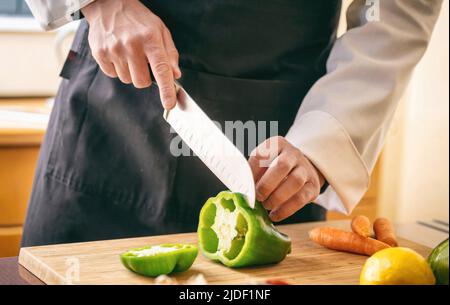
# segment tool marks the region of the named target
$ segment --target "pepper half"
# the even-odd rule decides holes
[[[195,245],[185,244],[161,244],[133,249],[121,254],[120,257],[122,264],[128,269],[144,276],[155,277],[160,275],[186,271],[190,268],[198,254],[198,249]]]
[[[205,256],[211,260],[218,261],[229,267],[242,267],[274,263],[281,262],[291,250],[291,241],[288,236],[278,231],[270,220],[267,211],[262,207],[261,203],[256,202],[254,209],[249,206],[245,198],[242,194],[223,191],[215,197],[209,199],[202,208],[200,214],[198,230],[199,244],[200,248]]]

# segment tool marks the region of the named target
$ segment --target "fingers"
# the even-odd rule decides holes
[[[171,109],[175,106],[176,102],[176,93],[174,85],[174,79],[173,75],[172,68],[165,50],[162,46],[162,40],[161,44],[157,44],[145,50],[149,62],[154,76],[159,88],[160,96],[164,109]]]
[[[124,55],[126,54],[124,46],[120,44],[115,44],[114,46],[110,48],[109,54],[109,58],[110,58],[115,68],[116,73],[119,78],[123,83],[130,84],[132,83],[132,79],[130,74],[129,67],[127,60],[127,59]],[[106,58],[103,59],[106,60]]]
[[[271,137],[260,144],[253,150],[248,161],[254,177],[254,181],[258,182],[266,171],[275,158],[279,155],[286,143],[286,141],[281,137]]]
[[[130,73],[128,63],[122,60],[120,60],[116,59],[114,62],[115,69],[119,79],[124,83],[126,84],[130,84],[132,83],[132,79]]]
[[[317,186],[310,182],[307,182],[300,191],[293,196],[285,202],[280,206],[270,212],[269,216],[273,222],[277,222],[287,218],[302,208],[307,204],[315,200],[319,194],[320,191]]]
[[[130,70],[131,78],[133,83],[136,88],[145,88],[151,85],[150,73],[149,71],[147,59],[143,52],[139,52],[128,58],[128,62],[129,70]]]
[[[303,167],[296,167],[281,184],[268,198],[263,204],[264,208],[268,210],[272,210],[277,208],[302,189],[306,182],[308,177],[306,171]]]
[[[93,56],[102,71],[109,77],[118,77],[123,83],[132,84],[137,88],[144,88],[151,85],[151,79],[148,64],[158,85],[163,106],[167,109],[173,108],[176,103],[176,94],[173,80],[182,76],[178,65],[179,55],[169,31],[160,18],[155,15],[140,4],[135,7],[130,1],[130,6],[126,7],[129,11],[130,18],[125,18],[126,14],[121,14],[115,17],[105,16],[104,20],[98,20],[92,17],[90,22],[89,41]]]
[[[260,166],[259,165],[259,158],[258,160],[255,156],[251,155],[248,161],[249,164],[252,171],[255,183],[259,181],[263,174],[267,171],[268,167]]]
[[[118,77],[114,65],[111,61],[107,60],[105,54],[104,56],[105,51],[103,50],[92,54],[94,58],[97,62],[98,63],[100,68],[103,72],[103,73],[109,77],[114,78]]]
[[[270,210],[270,216],[273,221],[280,221],[290,216],[307,204],[316,199],[320,193],[320,187],[324,182],[324,178],[318,170],[300,150],[294,146],[283,137],[277,136],[268,139],[261,144],[252,152],[248,162],[252,170],[256,186],[256,199],[261,202],[265,209]]]
[[[262,202],[266,200],[288,175],[291,171],[296,165],[296,160],[293,155],[287,154],[281,154],[272,162],[270,166],[257,183],[256,186],[256,196],[257,200]]]
[[[163,39],[165,47],[166,52],[173,70],[173,75],[175,79],[179,79],[181,76],[181,71],[179,67],[179,54],[176,48],[171,35],[168,29],[164,27],[163,34]]]

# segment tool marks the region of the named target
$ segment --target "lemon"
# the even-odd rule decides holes
[[[435,278],[429,265],[423,257],[411,249],[400,247],[395,247],[382,250],[371,256],[366,262],[361,272],[360,279],[360,284],[365,285],[431,285],[435,284]]]

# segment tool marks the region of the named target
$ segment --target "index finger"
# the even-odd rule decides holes
[[[283,142],[280,138],[282,137],[272,137],[267,139],[257,146],[251,153],[248,161],[254,177],[254,181],[257,183],[267,170],[269,166],[272,162],[281,152],[284,146]]]
[[[176,94],[173,75],[172,68],[169,62],[168,56],[162,46],[157,46],[159,47],[154,47],[150,50],[146,52],[151,68],[153,74],[159,88],[160,96],[164,109],[172,109],[176,104]]]

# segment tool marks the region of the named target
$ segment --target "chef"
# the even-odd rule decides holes
[[[221,125],[229,121],[277,122],[278,134],[263,140],[250,155],[249,162],[255,178],[257,198],[270,213],[272,221],[302,222],[324,219],[326,209],[349,214],[367,190],[370,176],[397,105],[415,66],[425,52],[443,0],[354,0],[347,12],[348,33],[337,39],[336,34],[341,8],[341,0],[210,1],[148,0],[72,0],[66,1],[26,0],[33,14],[45,29],[54,29],[75,19],[82,19],[71,49],[61,73],[63,79],[58,91],[38,163],[23,236],[23,246],[195,231],[199,210],[206,199],[226,188],[198,158],[190,156],[174,156],[169,149],[175,136],[162,115],[164,109],[172,109],[177,103],[173,80],[178,80],[205,112]]]

